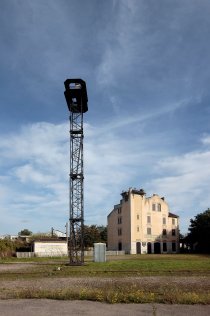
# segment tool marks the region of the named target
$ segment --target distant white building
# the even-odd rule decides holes
[[[17,235],[11,235],[7,234],[5,235],[1,235],[0,238],[1,240],[4,239],[16,240],[20,237]]]
[[[52,235],[60,238],[66,238],[66,233],[62,232],[58,230],[52,229]]]

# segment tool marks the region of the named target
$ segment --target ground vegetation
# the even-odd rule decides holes
[[[85,259],[85,264],[82,266],[69,266],[68,259],[58,258],[47,258],[15,259],[7,259],[1,260],[0,269],[0,298],[46,298],[72,300],[76,299],[83,300],[91,300],[112,303],[152,303],[150,302],[185,304],[210,304],[210,255],[196,255],[188,254],[186,255],[128,255],[124,256],[108,257],[106,263],[97,263],[93,262],[91,257]]]

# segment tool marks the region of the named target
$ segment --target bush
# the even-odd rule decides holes
[[[13,241],[9,239],[4,239],[0,240],[0,258],[3,258],[15,256],[16,249],[22,246],[23,244],[23,242],[19,241]]]

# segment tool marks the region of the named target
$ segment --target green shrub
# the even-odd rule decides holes
[[[0,258],[5,258],[14,256],[17,248],[21,247],[23,244],[23,242],[16,240],[14,241],[7,238],[0,240]]]

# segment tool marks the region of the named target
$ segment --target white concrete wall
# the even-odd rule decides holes
[[[66,256],[68,255],[68,251],[67,242],[64,241],[60,242],[41,242],[35,241],[34,244],[34,250],[35,256],[39,257],[58,256]]]

